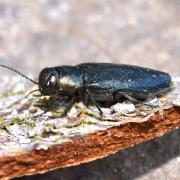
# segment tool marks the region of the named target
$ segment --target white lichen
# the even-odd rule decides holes
[[[175,98],[172,102],[174,106],[179,106],[180,108],[180,95],[177,95],[176,100]]]
[[[121,102],[123,103],[118,103],[112,106],[111,109],[115,112],[121,113],[122,114],[127,113],[125,114],[130,113],[131,113],[135,111],[135,105],[131,102],[127,100],[128,101]]]

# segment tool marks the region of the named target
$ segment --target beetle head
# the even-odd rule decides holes
[[[43,95],[57,95],[59,91],[59,74],[56,70],[55,68],[46,68],[44,69],[40,72],[38,84],[39,85],[40,93]]]

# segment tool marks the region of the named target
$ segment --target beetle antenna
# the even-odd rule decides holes
[[[8,66],[0,64],[1,67],[4,68],[8,69],[18,74],[28,80],[32,82],[33,83],[38,85],[38,82],[35,81],[25,75],[14,69]]]
[[[25,97],[27,97],[33,93],[37,91],[39,91],[39,89],[34,89],[36,90],[33,90],[26,95]]]

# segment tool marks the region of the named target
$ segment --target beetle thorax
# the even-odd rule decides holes
[[[60,76],[59,82],[60,88],[62,91],[70,92],[68,93],[73,93],[78,88],[82,86],[83,84],[81,72],[81,70],[75,67],[71,66],[67,66],[65,67],[59,68]]]
[[[76,87],[77,85],[75,81],[73,81],[73,79],[69,76],[65,76],[60,78],[60,82],[61,88],[66,87]]]

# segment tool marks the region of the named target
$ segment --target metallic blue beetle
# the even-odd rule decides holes
[[[36,82],[15,70],[9,67],[2,65],[0,65],[2,67],[10,69],[18,73],[28,79],[34,83],[38,84],[41,95],[46,95],[54,97],[55,101],[52,107],[50,107],[50,110],[54,108],[59,106],[64,100],[73,101],[80,99],[81,100],[90,99],[94,105],[98,108],[101,114],[102,114],[101,108],[99,107],[98,103],[103,102],[112,102],[120,100],[123,97],[135,102],[143,102],[152,98],[160,95],[166,92],[172,87],[172,80],[170,75],[164,72],[154,70],[146,68],[136,66],[126,65],[122,65],[106,63],[85,63],[74,66],[60,66],[48,68],[43,69],[40,73],[38,82]]]

